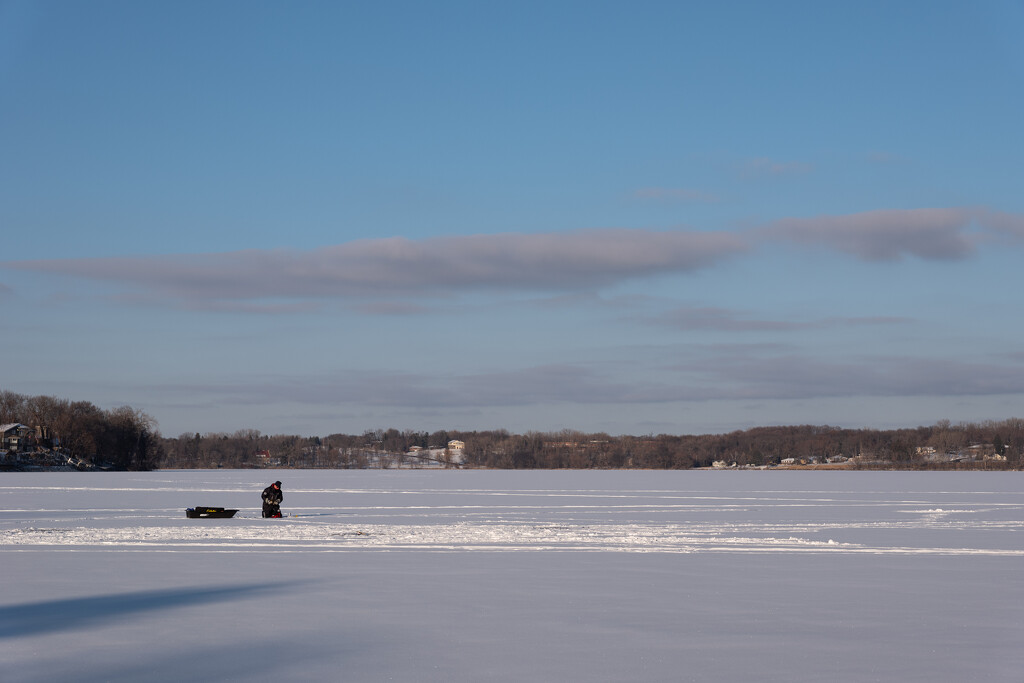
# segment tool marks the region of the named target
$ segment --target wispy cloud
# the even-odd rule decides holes
[[[619,381],[588,368],[572,364],[551,364],[542,366],[464,374],[393,372],[384,370],[347,372],[329,376],[268,378],[264,374],[254,381],[156,387],[161,393],[168,394],[223,396],[230,403],[272,404],[282,400],[303,404],[326,406],[356,405],[392,408],[422,408],[510,407],[564,402],[589,404],[621,401],[634,391],[632,383]]]
[[[867,156],[867,160],[873,164],[886,165],[905,163],[906,159],[900,155],[889,152],[875,150],[868,153]]]
[[[810,398],[860,396],[945,396],[1004,395],[1024,393],[1024,366],[1008,366],[1004,363],[985,363],[940,359],[924,359],[913,357],[876,357],[855,359],[847,362],[828,362],[794,355],[786,357],[723,357],[716,360],[706,360],[688,370],[712,376],[724,387],[731,398]]]
[[[172,305],[186,310],[235,311],[267,314],[308,312],[331,300],[375,314],[409,314],[423,311],[409,300],[427,297],[452,297],[486,290],[576,296],[623,282],[665,273],[688,273],[715,266],[767,242],[815,246],[868,261],[893,262],[912,257],[938,262],[969,258],[983,242],[997,240],[1016,242],[1024,241],[1024,215],[965,207],[880,210],[846,215],[787,218],[740,232],[661,231],[621,229],[601,229],[557,233],[476,235],[413,240],[398,237],[357,241],[309,250],[251,250],[206,254],[0,262],[0,267],[87,279],[114,285],[113,299],[143,305]],[[727,329],[791,329],[796,323],[747,319],[715,308],[677,310],[664,321],[681,326]],[[0,283],[0,296],[11,295],[12,289]]]
[[[799,322],[750,318],[740,312],[716,307],[680,307],[648,319],[650,322],[684,330],[705,330],[739,332],[760,331],[787,331],[807,328],[812,324]]]
[[[1003,212],[985,211],[979,215],[979,222],[999,235],[1009,237],[1016,239],[1024,239],[1024,215]]]
[[[648,322],[683,330],[701,331],[750,332],[784,332],[797,330],[820,329],[841,326],[882,325],[899,324],[909,322],[907,318],[886,316],[866,317],[837,317],[809,320],[796,320],[768,319],[751,317],[746,312],[714,307],[681,307],[644,319]]]
[[[760,157],[747,160],[741,163],[738,168],[741,178],[751,179],[789,175],[795,175],[808,173],[814,169],[813,164],[795,161],[780,161],[765,157]]]
[[[636,190],[633,194],[633,198],[644,200],[652,200],[671,201],[689,203],[715,203],[721,200],[719,196],[698,189],[688,188],[675,188],[649,187]]]
[[[426,314],[431,310],[427,307],[410,303],[398,301],[374,301],[361,304],[355,307],[359,312],[369,315],[386,316],[402,316]]]
[[[821,246],[847,253],[867,261],[896,261],[910,255],[929,260],[949,260],[966,258],[975,251],[978,236],[972,232],[976,218],[987,214],[976,209],[962,208],[940,208],[936,209],[882,210],[839,216],[821,216],[810,218],[790,218],[777,221],[755,231],[761,239],[789,241],[801,244]]]
[[[441,295],[481,289],[506,289],[548,291],[573,291],[661,273],[688,272],[707,267],[747,250],[745,240],[731,233],[607,229],[560,233],[479,235],[414,241],[402,238],[366,240],[311,250],[250,250],[226,253],[158,257],[74,259],[7,262],[5,267],[78,277],[137,288],[198,307],[215,302],[272,300],[276,306],[289,299],[364,297],[400,295]]]
[[[284,401],[317,406],[355,406],[397,409],[453,409],[539,406],[566,403],[589,405],[606,404],[656,404],[712,400],[758,400],[862,397],[1011,395],[1024,393],[1024,365],[889,356],[865,357],[841,361],[828,361],[795,354],[751,353],[750,349],[744,352],[717,354],[711,350],[682,365],[662,369],[655,378],[631,373],[623,378],[601,367],[574,362],[462,374],[419,372],[360,371],[303,377],[269,378],[262,374],[253,381],[158,387],[151,388],[166,396],[174,394],[220,396],[228,404],[263,405]],[[761,352],[779,347],[759,346]]]

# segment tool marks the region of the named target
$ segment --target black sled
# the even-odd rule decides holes
[[[186,508],[186,516],[191,519],[202,518],[229,518],[234,516],[239,511],[236,509],[226,509],[222,507],[209,507],[197,506],[196,508]]]

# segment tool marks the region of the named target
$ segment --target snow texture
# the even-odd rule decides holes
[[[1024,475],[1017,473],[534,471],[216,471],[137,473],[8,473],[0,478],[0,678],[4,681],[682,681],[862,681],[1024,681]],[[285,519],[260,519],[259,491],[277,478],[283,481]],[[241,509],[232,519],[186,519],[185,508],[203,505]]]

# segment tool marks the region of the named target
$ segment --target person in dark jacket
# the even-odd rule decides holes
[[[280,481],[276,481],[265,489],[263,490],[262,497],[263,504],[262,511],[263,518],[277,517],[281,517],[280,505],[283,500],[283,494]]]

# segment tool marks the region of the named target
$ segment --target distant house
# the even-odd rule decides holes
[[[796,463],[796,459],[792,457],[787,458],[783,459],[780,462],[781,465],[795,465]]]
[[[269,449],[255,451],[254,454],[257,466],[264,467],[273,467],[281,465],[281,460],[277,457],[272,457]]]
[[[447,446],[442,457],[447,462],[455,464],[460,464],[464,462],[465,458],[465,445],[463,441],[459,440],[450,440],[447,444]]]
[[[9,423],[0,425],[0,449],[6,450],[12,452],[22,451],[27,447],[34,443],[35,429],[20,423]]]

